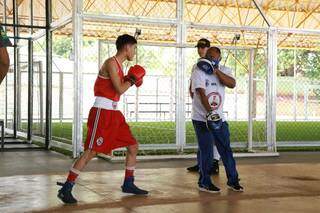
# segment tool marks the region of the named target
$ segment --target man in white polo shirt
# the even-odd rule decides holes
[[[200,58],[204,58],[208,49],[210,48],[210,42],[209,40],[205,38],[200,38],[202,39],[199,39],[196,46],[198,54]],[[216,146],[214,142],[213,145],[213,161],[211,167],[210,174],[217,175],[219,172],[219,164],[220,156],[219,154]],[[199,155],[200,151],[198,149],[197,154],[197,164],[186,169],[190,172],[199,172]],[[190,97],[193,98],[193,93],[191,90],[192,81],[190,79],[190,84],[189,89]],[[192,73],[195,68],[196,66],[196,64],[195,64],[192,69]]]
[[[215,47],[208,48],[205,58],[200,59],[192,74],[192,87],[191,89],[194,94],[192,104],[192,120],[199,146],[200,153],[199,157],[200,173],[200,177],[198,182],[199,186],[199,190],[214,193],[220,192],[220,189],[212,183],[210,175],[210,162],[212,162],[212,154],[213,140],[215,142],[223,163],[227,176],[228,181],[227,184],[229,188],[235,191],[243,191],[243,187],[239,183],[238,173],[230,144],[230,134],[228,125],[223,114],[223,106],[225,95],[225,87],[234,88],[236,84],[236,82],[231,73],[231,69],[227,67],[219,65],[221,58],[221,52],[219,48]]]

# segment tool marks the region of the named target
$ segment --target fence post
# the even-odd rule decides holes
[[[234,91],[234,118],[236,122],[238,119],[237,115],[238,109],[237,111],[238,101],[238,87],[237,85],[233,91]],[[237,63],[238,63],[235,59],[234,72],[234,76],[236,80],[237,78]],[[235,58],[237,58],[237,49],[235,49],[234,52],[235,52],[234,55],[235,53]]]
[[[159,79],[160,78],[156,77],[156,120],[159,121],[159,105],[158,107],[159,103],[159,99],[158,101],[159,97]],[[161,116],[161,111],[160,113],[160,118]]]
[[[59,74],[59,118],[61,124],[63,121],[63,100],[64,82],[63,72],[60,71]]]
[[[296,73],[297,75],[296,70],[297,72],[296,61],[297,58],[296,53],[296,49],[294,49],[294,83],[293,81],[294,85],[294,110],[293,108],[294,112],[294,121],[298,120],[297,119],[297,84],[296,79],[297,81],[296,76],[297,78]]]
[[[31,143],[32,141],[32,137],[33,131],[32,133],[33,125],[33,98],[34,94],[33,87],[34,83],[33,78],[34,78],[33,59],[33,42],[30,38],[28,41],[28,119],[27,138],[28,142]]]
[[[304,114],[305,120],[308,120],[308,102],[307,104],[308,98],[308,93],[309,89],[308,86],[304,86]]]
[[[39,108],[40,114],[40,135],[44,135],[44,124],[43,107],[43,66],[42,61],[40,61],[38,62],[39,74],[39,90],[40,96],[39,100],[40,104],[40,110]]]
[[[254,63],[254,49],[250,49],[249,60],[249,75],[248,92],[249,96],[248,97],[248,136],[248,142],[247,146],[248,152],[252,152],[253,150],[253,98],[253,81]]]
[[[184,147],[186,144],[186,140],[185,107],[185,49],[181,46],[186,40],[186,26],[184,22],[183,23],[184,1],[182,0],[178,0],[177,3],[177,40],[178,46],[176,50],[176,58],[177,62],[176,75],[176,143],[178,151],[183,152]]]
[[[275,28],[271,27],[270,27],[268,31],[268,39],[267,43],[268,47],[268,57],[267,90],[267,111],[266,109],[267,115],[267,143],[268,151],[272,152],[276,152],[276,96],[276,91],[277,69],[277,32]]]
[[[83,31],[83,27],[82,23],[83,19],[82,14],[83,16],[83,0],[73,0],[73,6],[74,4],[73,13],[73,40],[74,60],[73,81],[74,87],[73,96],[74,94],[73,101],[73,121],[72,134],[73,156],[74,158],[78,157],[83,149],[82,144],[82,133],[83,129],[82,125],[83,121],[83,91],[82,60],[82,55]]]
[[[173,121],[173,96],[174,98],[173,91],[174,93],[173,84],[173,78],[174,77],[170,76],[170,121]]]

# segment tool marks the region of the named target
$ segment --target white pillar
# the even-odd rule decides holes
[[[174,77],[170,76],[170,121],[173,121],[173,108],[174,104],[173,101],[174,103],[173,97],[174,99],[174,93],[173,82],[173,78]]]
[[[183,22],[184,0],[177,0],[177,23],[178,21],[177,30],[177,42],[179,47],[176,50],[176,58],[177,62],[176,73],[176,143],[178,151],[182,152],[186,143],[186,138],[185,115],[185,60],[185,51],[182,47],[182,45],[186,40],[186,28]]]
[[[271,27],[270,27],[268,31],[268,44],[267,42],[268,53],[267,86],[266,84],[267,102],[266,116],[267,124],[267,143],[268,151],[272,152],[276,152],[276,91],[277,69],[277,32],[275,28]]]
[[[248,97],[248,144],[247,146],[248,152],[252,152],[253,150],[253,97],[253,81],[254,63],[254,49],[250,49],[249,60],[249,70]]]
[[[59,71],[59,119],[61,124],[63,121],[63,114],[64,114],[63,112],[64,98],[63,99],[64,95],[64,79],[63,72],[61,71]]]
[[[292,51],[294,51],[294,83],[293,81],[294,85],[294,92],[293,90],[294,95],[293,100],[294,98],[293,102],[293,106],[294,120],[295,122],[297,119],[297,103],[298,105],[297,98],[297,68],[296,63],[297,57],[296,52],[296,48]]]
[[[135,98],[135,121],[138,122],[139,120],[139,89],[140,88],[136,87]],[[139,58],[138,53],[139,53],[138,50],[140,48],[137,48],[136,51],[136,64],[138,64],[139,63],[138,58]]]
[[[82,50],[83,35],[82,16],[83,0],[73,0],[73,41],[74,63],[74,70],[73,77],[74,83],[73,102],[74,106],[73,119],[72,138],[73,152],[73,157],[75,158],[79,156],[83,149],[82,144],[82,136],[83,128],[82,130],[83,114],[82,110],[83,106],[83,91],[82,82],[83,84],[82,77],[82,53],[81,48]]]

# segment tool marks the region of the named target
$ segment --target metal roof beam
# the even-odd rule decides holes
[[[70,14],[66,16],[61,18],[61,19],[58,20],[51,23],[50,26],[50,30],[53,31],[66,25],[72,22],[72,14]]]
[[[271,22],[270,22],[262,10],[262,9],[259,4],[257,4],[256,0],[252,0],[259,12],[263,18],[265,22],[266,22],[269,27],[272,26]]]
[[[227,31],[228,30],[251,31],[263,32],[267,32],[268,30],[268,28],[263,27],[245,26],[237,26],[229,25],[211,24],[201,24],[189,22],[188,24],[187,22],[187,27],[191,28],[200,29],[210,29]]]
[[[150,25],[150,24],[158,26],[165,25],[163,26],[168,26],[177,25],[177,21],[176,19],[156,18],[152,18],[135,16],[125,15],[126,16],[114,15],[100,15],[90,14],[85,13],[83,16],[84,20],[89,21],[109,21],[121,23],[126,23],[145,24]]]
[[[305,29],[295,28],[291,28],[277,27],[278,32],[282,33],[299,34],[307,34],[320,35],[320,30],[312,29]]]

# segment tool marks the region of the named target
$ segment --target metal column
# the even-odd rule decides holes
[[[64,78],[63,73],[60,69],[59,74],[59,120],[61,124],[63,121],[63,116],[64,112],[63,108],[64,104]]]
[[[32,127],[33,121],[33,72],[34,74],[33,65],[33,42],[30,38],[28,41],[28,122],[27,135],[27,139],[30,143],[32,139],[32,131],[33,125]]]
[[[4,119],[4,123],[3,125],[7,127],[7,119],[8,121],[7,117],[8,109],[7,111],[8,107],[8,79],[6,76],[5,81],[5,101],[4,105],[5,103]],[[3,3],[3,23],[7,24],[7,18],[6,14],[7,2],[8,1],[4,0]],[[4,26],[4,30],[6,31],[6,26]]]
[[[267,83],[266,87],[267,93],[267,110],[266,108],[267,115],[266,119],[267,121],[267,143],[268,151],[272,152],[276,152],[276,91],[277,69],[277,32],[275,28],[271,27],[270,27],[268,31],[268,64]]]
[[[173,111],[174,103],[174,90],[173,86],[174,86],[173,82],[173,78],[174,77],[170,76],[170,121],[173,121],[173,115],[174,109]]]
[[[103,47],[102,40],[100,39],[98,39],[98,49],[97,47],[98,51],[98,68],[97,66],[98,70],[99,70],[102,65],[103,61],[102,54],[103,49],[101,48]]]
[[[33,11],[34,13],[33,8],[33,0],[29,0],[31,1],[28,3],[30,3],[29,8],[30,6],[30,15],[29,13],[30,17],[28,18],[30,18],[29,23],[32,27],[33,25],[33,13],[34,15]],[[30,35],[31,37],[33,33],[33,29],[31,26],[30,31]]]
[[[27,139],[30,144],[32,141],[33,118],[33,78],[34,74],[33,63],[33,43],[32,39],[29,39],[28,42],[28,118],[27,135]],[[29,23],[32,27],[33,25],[33,0],[30,0],[30,15]],[[33,29],[31,26],[30,31],[30,35],[31,37],[33,33]]]
[[[234,95],[234,117],[235,121],[238,121],[238,115],[237,117],[238,113],[238,87],[236,87],[233,89]],[[237,67],[237,63],[239,63],[235,60],[234,70],[234,78],[237,79],[237,71],[238,73]],[[235,58],[236,60],[237,58],[237,52],[238,52],[236,48],[234,51]],[[236,40],[235,42],[237,42]]]
[[[17,81],[18,63],[18,49],[17,45],[18,43],[16,37],[18,37],[18,28],[14,25],[18,24],[18,11],[17,4],[16,0],[13,0],[13,22],[14,28],[13,26],[14,34],[14,38],[15,36],[14,43],[14,106],[13,125],[13,137],[16,138],[17,136],[17,117],[18,119],[17,111],[18,99],[17,101],[18,96],[17,91]]]
[[[6,15],[7,11],[6,13],[7,4],[7,0],[3,0],[3,23],[6,24],[7,24],[7,17]],[[6,31],[6,26],[4,26],[4,30]]]
[[[176,143],[178,151],[182,152],[186,143],[186,138],[185,115],[185,51],[181,45],[186,42],[186,26],[183,22],[184,0],[177,0],[177,19],[178,23],[177,28],[177,42],[179,47],[177,47],[176,52],[177,67],[176,68]]]
[[[74,91],[73,104],[74,104],[73,121],[72,135],[73,155],[74,158],[78,157],[82,151],[82,136],[83,128],[82,130],[83,114],[82,110],[83,104],[82,69],[82,53],[81,49],[83,40],[82,15],[83,4],[83,0],[73,0],[73,17],[72,15],[73,23],[73,40],[74,62],[74,71],[73,75],[74,87],[73,86]]]
[[[135,121],[138,122],[139,118],[139,89],[140,88],[136,87],[135,96]],[[135,60],[136,58],[136,64],[138,64],[138,57],[139,59],[138,55],[139,51],[138,53],[139,48],[137,47],[136,51],[136,55]],[[128,70],[125,71],[128,72]]]
[[[1,152],[4,148],[4,144],[5,130],[4,125],[5,125],[3,121],[1,119],[0,121],[1,135]]]
[[[21,80],[20,57],[20,44],[19,46],[20,40],[18,40],[17,45],[18,45],[16,49],[16,82],[15,80],[16,86],[16,110],[16,114],[15,119],[16,123],[15,128],[16,128],[16,132],[20,130],[21,130],[21,116],[22,118],[21,111]],[[19,24],[20,26],[19,19],[19,5],[18,1],[14,1],[15,3],[15,17],[16,21],[14,22],[19,26],[16,26],[16,37],[19,38],[20,36],[20,29]]]
[[[43,108],[44,110],[43,104],[44,100],[43,102],[43,65],[41,61],[40,61],[36,63],[38,63],[38,69],[39,85],[39,94],[40,110],[39,108],[40,114],[40,122],[39,120],[40,126],[40,135],[43,136],[44,134],[44,118],[43,113],[44,115]]]
[[[297,62],[296,64],[297,59],[296,48],[292,51],[294,51],[294,89],[293,94],[294,92],[293,99],[293,105],[294,121],[298,120],[297,119]]]
[[[249,73],[248,94],[249,94],[248,97],[248,147],[247,145],[248,152],[252,152],[253,150],[253,99],[254,101],[253,92],[253,88],[254,64],[254,49],[250,49],[249,60]]]
[[[50,144],[52,137],[52,33],[50,29],[50,25],[52,20],[51,1],[52,0],[46,0],[46,53],[46,122],[45,127],[46,125],[45,144],[45,149],[49,149]]]
[[[160,78],[156,77],[156,111],[155,109],[156,113],[156,121],[160,121],[161,119],[161,111],[159,114],[159,79]]]

